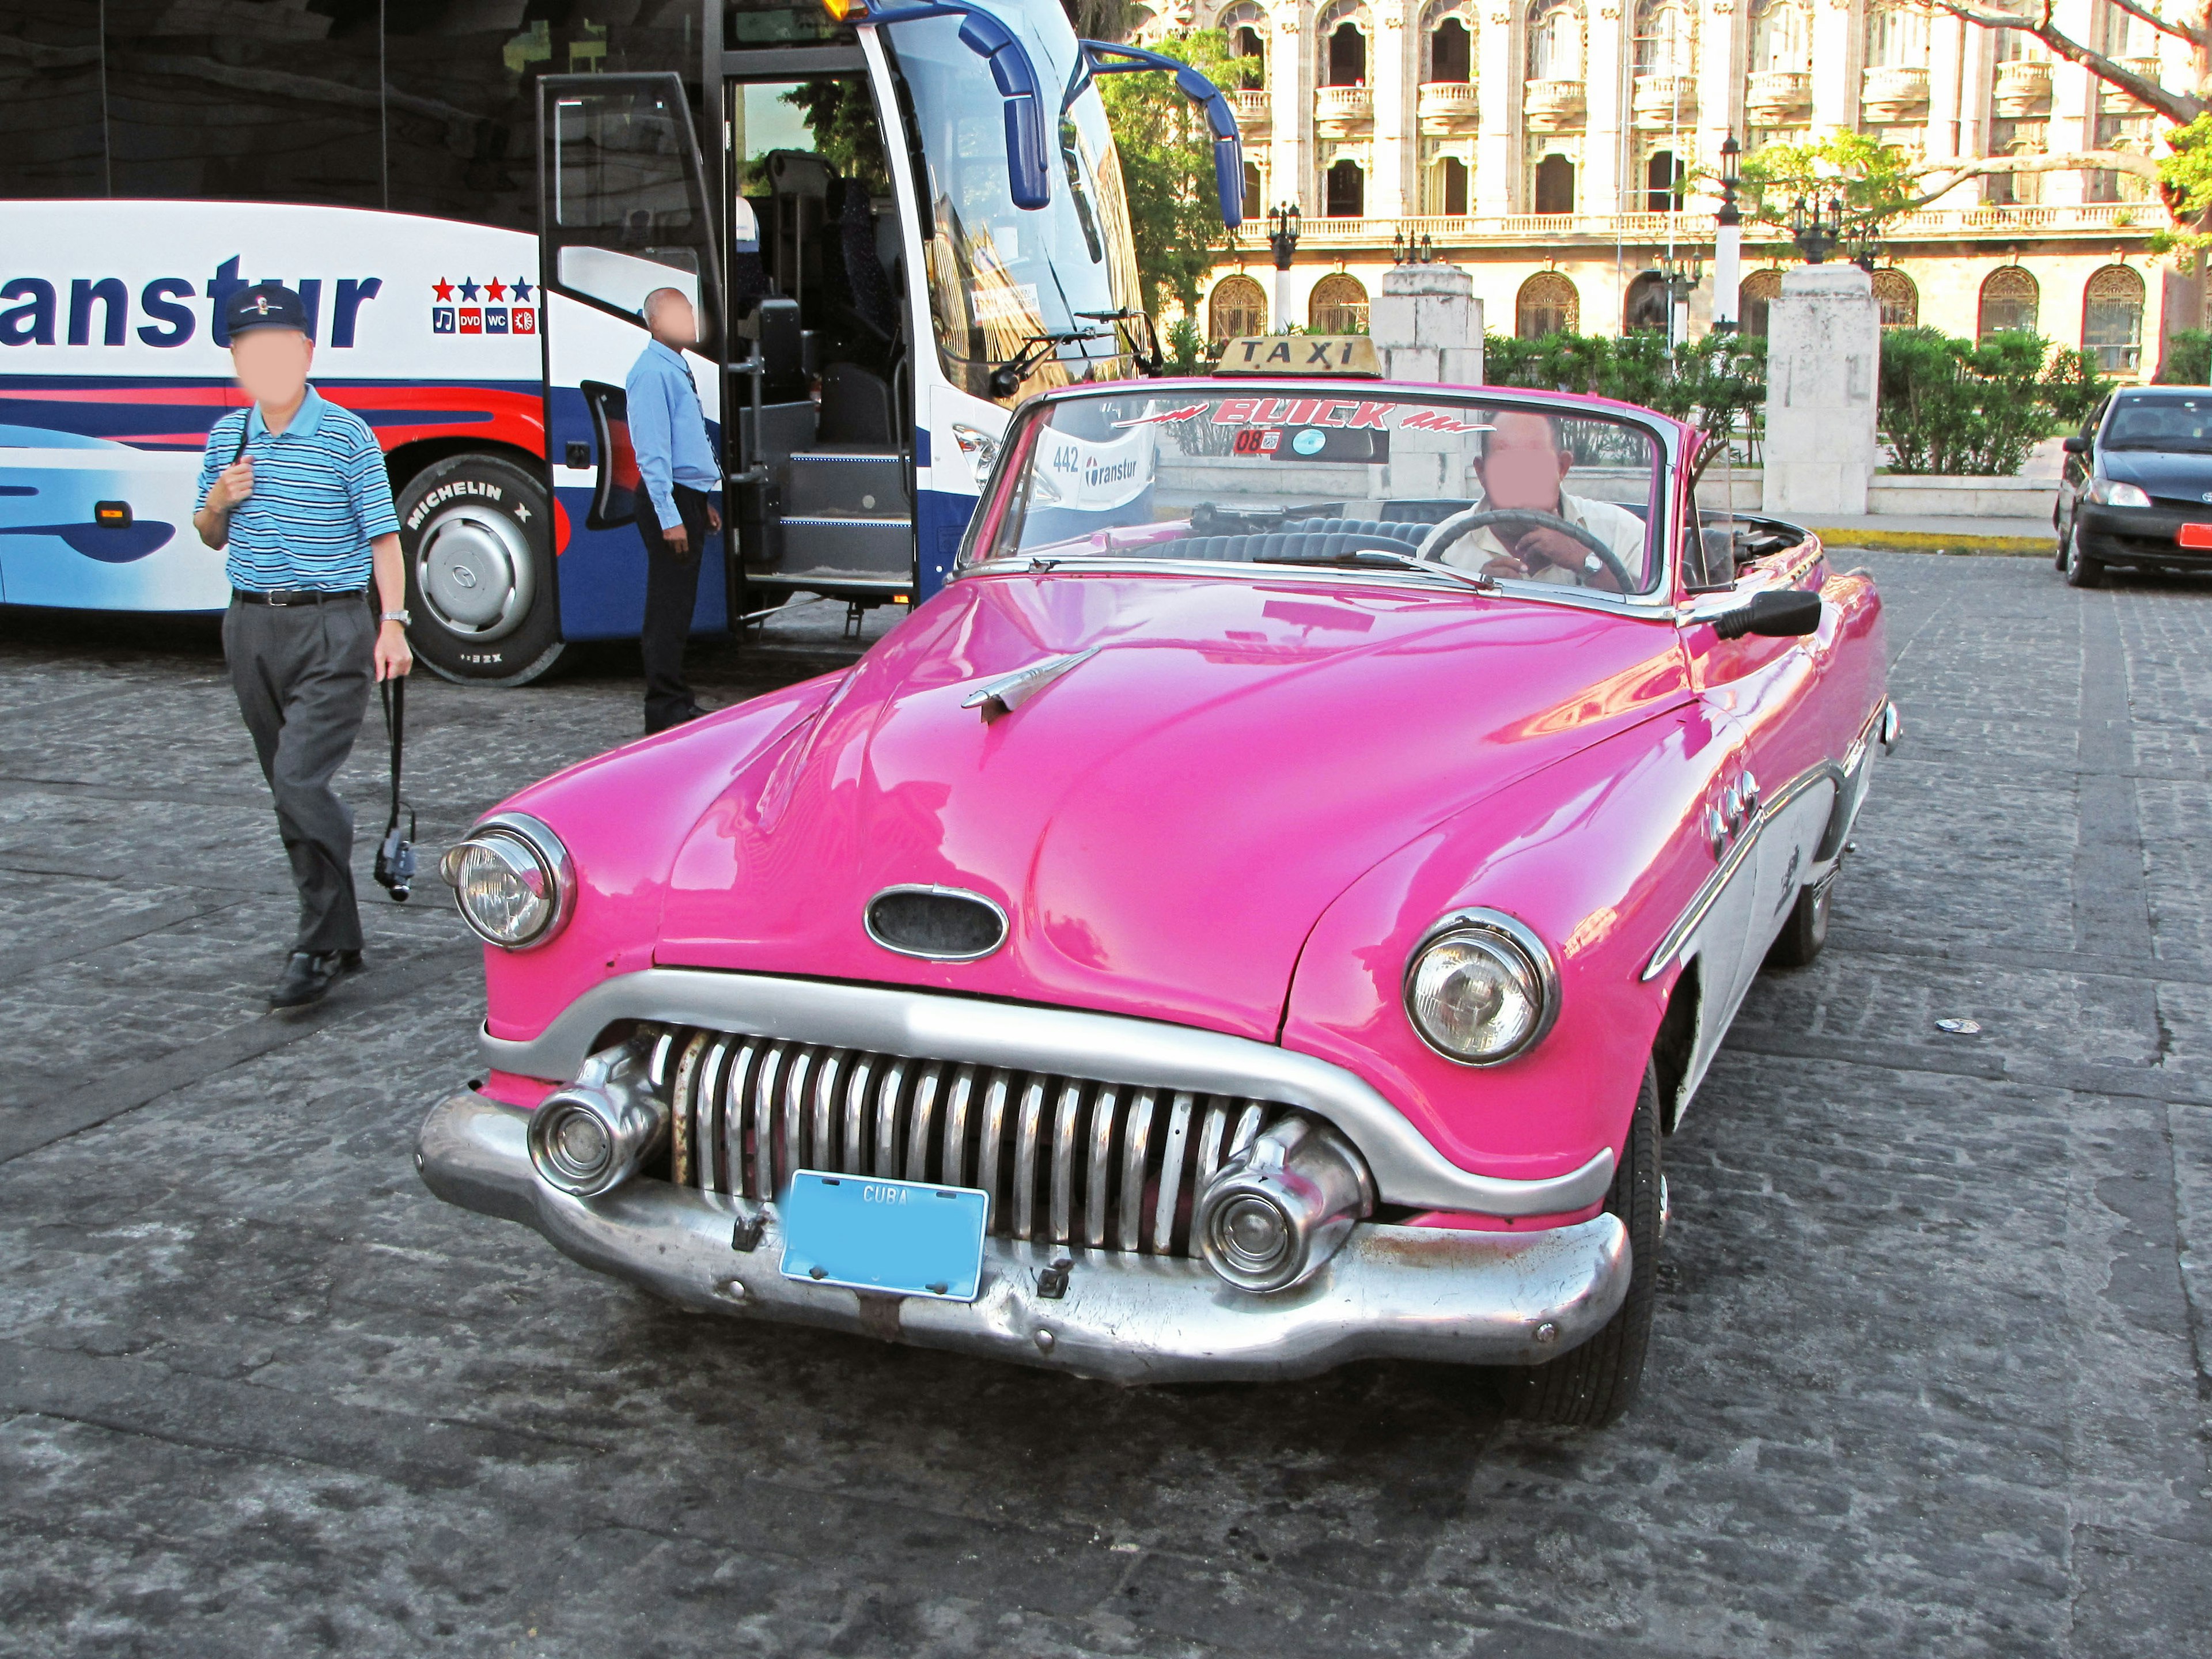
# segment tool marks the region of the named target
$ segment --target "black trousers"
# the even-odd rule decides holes
[[[360,950],[363,940],[351,866],[354,815],[330,786],[359,734],[373,678],[375,625],[364,599],[356,599],[319,605],[270,607],[233,601],[224,618],[222,635],[234,693],[275,802],[278,825],[300,901],[300,920],[293,950],[317,953]]]
[[[635,518],[647,555],[647,592],[641,642],[645,682],[645,729],[651,733],[683,723],[697,706],[684,674],[684,657],[696,605],[702,558],[709,556],[708,497],[702,491],[680,484],[673,486],[674,499],[688,537],[688,549],[680,554],[668,545],[649,496],[641,489]]]

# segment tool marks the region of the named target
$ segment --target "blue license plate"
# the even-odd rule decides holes
[[[982,1191],[894,1180],[797,1170],[781,1206],[785,1246],[781,1271],[789,1279],[913,1296],[972,1303],[979,1292],[982,1249],[988,1220],[988,1194]]]

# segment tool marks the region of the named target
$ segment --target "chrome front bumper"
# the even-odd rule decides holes
[[[530,1224],[574,1260],[697,1310],[804,1324],[1014,1361],[1127,1383],[1299,1377],[1357,1358],[1391,1357],[1480,1364],[1530,1364],[1553,1358],[1594,1335],[1619,1307],[1627,1290],[1632,1256],[1625,1227],[1609,1213],[1573,1226],[1516,1235],[1364,1224],[1314,1278],[1291,1290],[1261,1296],[1233,1290],[1200,1262],[987,1240],[981,1294],[972,1304],[868,1293],[784,1279],[775,1207],[640,1179],[593,1200],[562,1194],[538,1179],[525,1144],[530,1114],[465,1089],[437,1103],[420,1130],[416,1164],[427,1186],[448,1203]],[[1039,1290],[1047,1269],[1064,1257],[1074,1263],[1058,1297]],[[750,1251],[732,1248],[738,1223],[758,1215],[764,1225]]]

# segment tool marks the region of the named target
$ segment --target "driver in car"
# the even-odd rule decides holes
[[[1615,504],[1571,495],[1563,485],[1573,463],[1553,417],[1533,411],[1502,410],[1494,415],[1474,469],[1482,490],[1481,507],[1495,509],[1524,508],[1559,518],[1587,532],[1610,548],[1626,571],[1640,574],[1645,558],[1646,526],[1642,519]],[[1437,555],[1441,562],[1492,575],[1619,592],[1621,584],[1584,542],[1551,526],[1507,520],[1470,531]]]

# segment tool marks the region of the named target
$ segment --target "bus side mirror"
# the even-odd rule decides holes
[[[1010,198],[1018,208],[1034,210],[1047,206],[1050,199],[1050,177],[1045,122],[1036,69],[1022,44],[1000,20],[969,0],[919,0],[919,3],[895,4],[880,10],[868,10],[857,20],[877,26],[956,16],[963,19],[959,33],[962,43],[988,63],[1003,104]]]
[[[1224,93],[1200,71],[1176,59],[1143,49],[1085,39],[1080,41],[1087,64],[1093,75],[1162,70],[1174,73],[1179,91],[1204,107],[1213,137],[1213,155],[1218,203],[1224,228],[1235,231],[1243,223],[1243,167],[1240,133],[1233,111]]]

